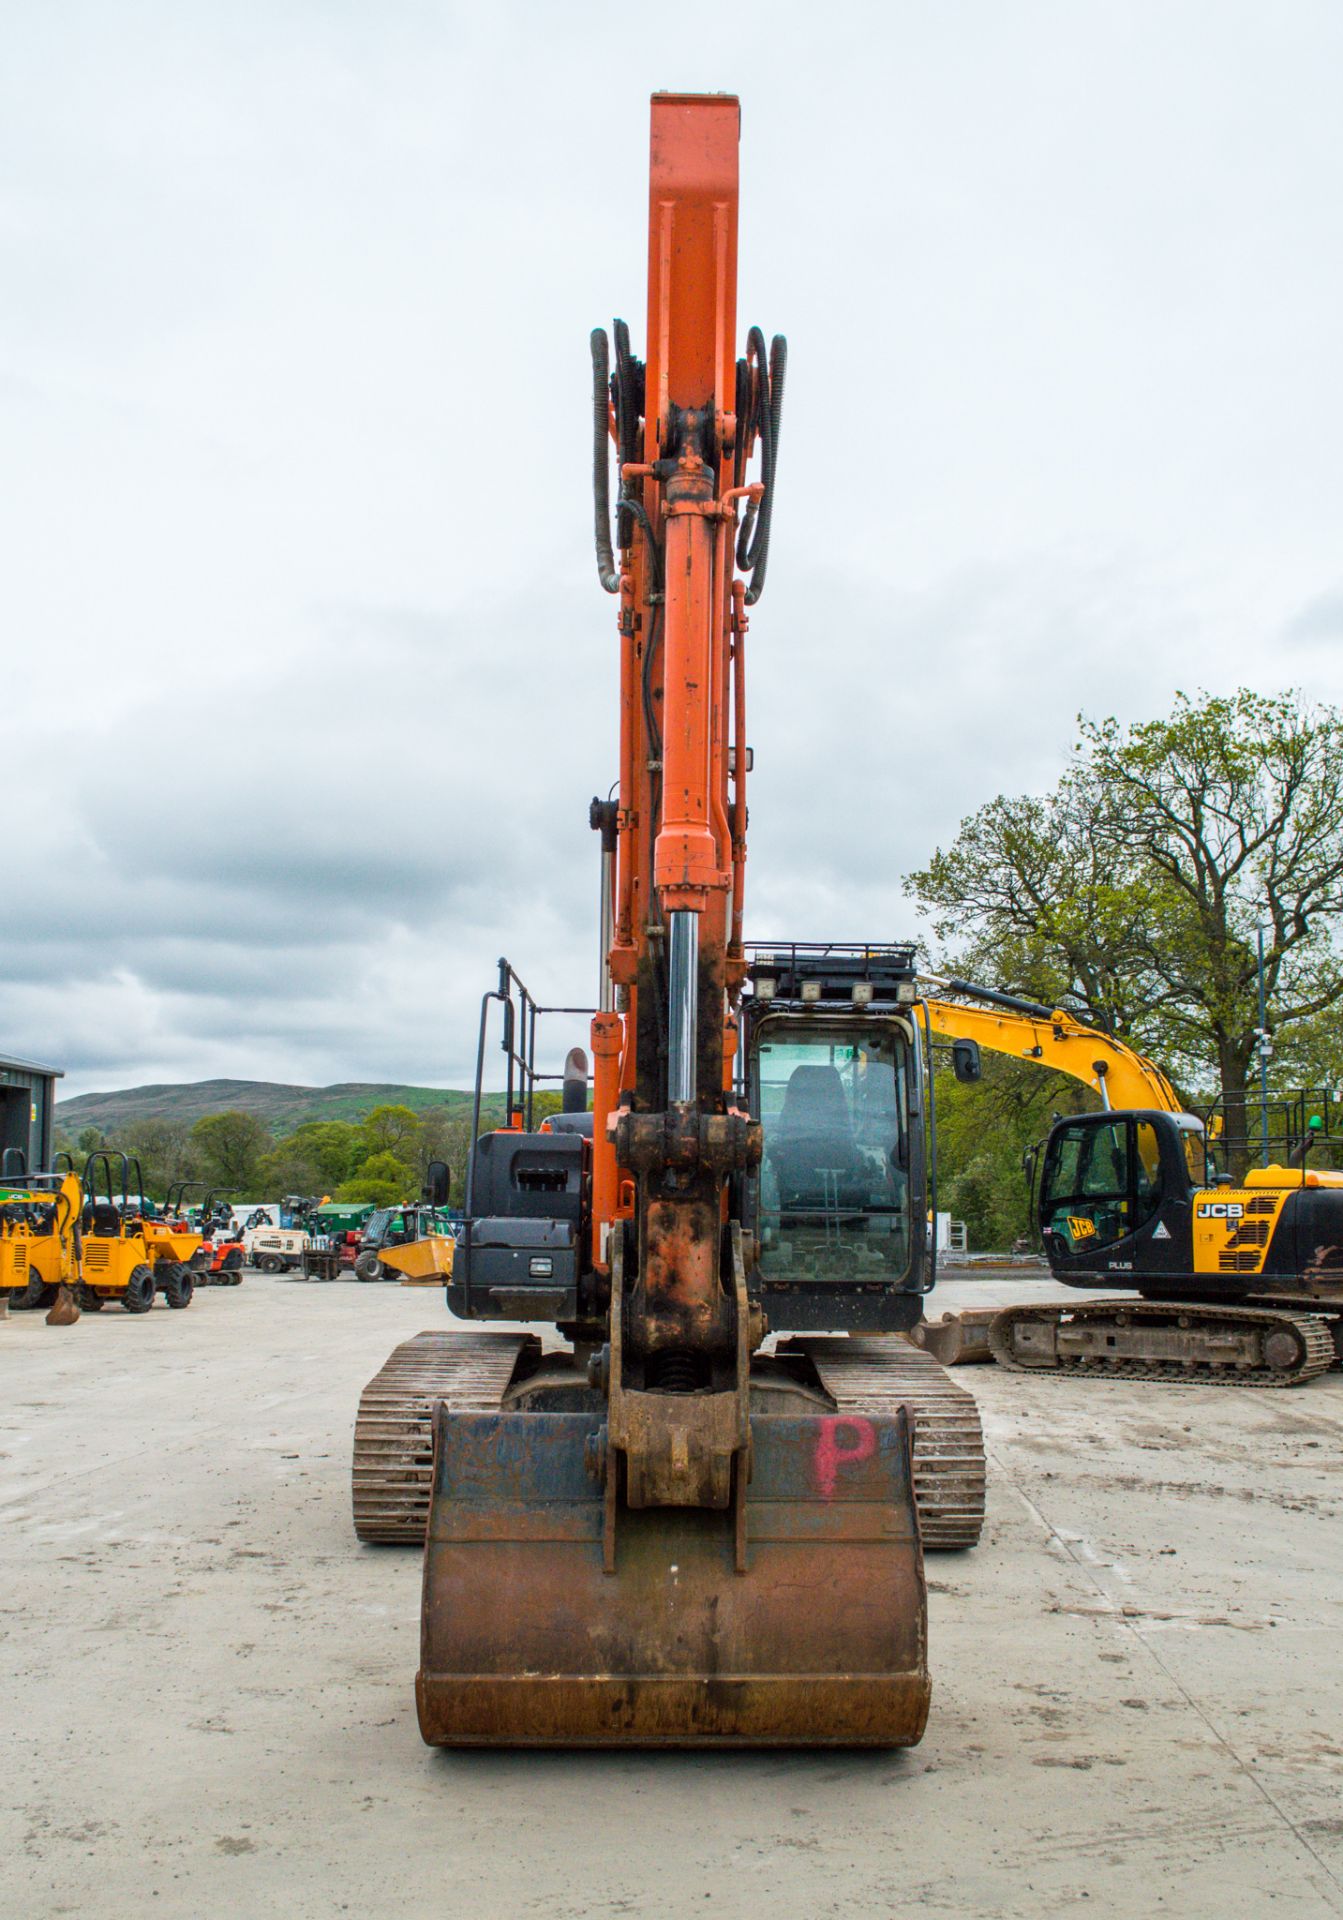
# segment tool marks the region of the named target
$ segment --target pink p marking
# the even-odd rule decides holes
[[[847,1416],[829,1416],[821,1419],[814,1457],[814,1470],[818,1490],[822,1498],[828,1500],[834,1496],[839,1466],[869,1460],[877,1449],[877,1430],[869,1419]]]

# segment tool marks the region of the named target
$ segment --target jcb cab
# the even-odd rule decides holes
[[[1313,1263],[1317,1250],[1338,1240],[1343,1218],[1343,1175],[1274,1166],[1248,1170],[1240,1184],[1209,1174],[1203,1126],[1193,1115],[1152,1111],[1086,1115],[1057,1123],[1048,1139],[1041,1179],[1039,1223],[1053,1271],[1078,1287],[1114,1285],[1120,1276],[1146,1295],[1176,1289],[1182,1297],[1203,1294],[1224,1298],[1229,1291],[1262,1292],[1266,1283],[1292,1281]]]

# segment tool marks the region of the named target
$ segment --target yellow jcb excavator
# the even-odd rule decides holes
[[[1253,1167],[1238,1181],[1211,1169],[1204,1122],[1185,1111],[1163,1070],[1112,1036],[1090,1029],[1064,1011],[960,981],[923,978],[940,991],[922,1001],[929,1030],[951,1040],[958,1078],[976,1079],[979,1047],[1068,1074],[1100,1095],[1102,1110],[1055,1121],[1040,1158],[1036,1219],[1053,1277],[1073,1288],[1133,1288],[1141,1298],[1013,1307],[923,1330],[925,1344],[946,1361],[983,1356],[974,1324],[987,1322],[987,1349],[1002,1365],[1021,1370],[1279,1387],[1301,1385],[1343,1359],[1343,1173],[1316,1171],[1302,1164]]]

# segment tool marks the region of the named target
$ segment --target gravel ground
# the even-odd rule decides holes
[[[981,1402],[991,1454],[989,1528],[978,1551],[929,1560],[934,1707],[926,1741],[900,1755],[443,1755],[420,1745],[410,1693],[417,1652],[418,1564],[413,1552],[357,1547],[348,1516],[348,1450],[358,1390],[398,1340],[444,1319],[436,1292],[249,1278],[240,1289],[202,1291],[187,1314],[88,1316],[66,1331],[25,1315],[0,1323],[0,1609],[5,1645],[5,1809],[0,1814],[0,1913],[27,1916],[387,1916],[690,1916],[1048,1915],[1311,1916],[1343,1913],[1343,1379],[1336,1373],[1295,1392],[1036,1382],[985,1366],[960,1373]],[[1044,1292],[1040,1285],[988,1278],[940,1287],[936,1309]]]

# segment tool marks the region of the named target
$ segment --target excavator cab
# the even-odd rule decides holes
[[[1189,1266],[1190,1216],[1195,1191],[1206,1183],[1206,1141],[1201,1121],[1189,1114],[1141,1110],[1091,1113],[1056,1122],[1045,1147],[1037,1212],[1043,1243],[1053,1271],[1071,1285],[1114,1285],[1119,1274],[1173,1275]]]
[[[759,1297],[771,1325],[799,1331],[903,1332],[919,1321],[928,1280],[923,1223],[927,1209],[922,1059],[910,1008],[916,988],[912,950],[795,945],[754,948],[749,977],[753,991],[744,1001],[748,1104],[764,1130],[761,1164],[749,1184],[745,1213],[756,1233]]]

